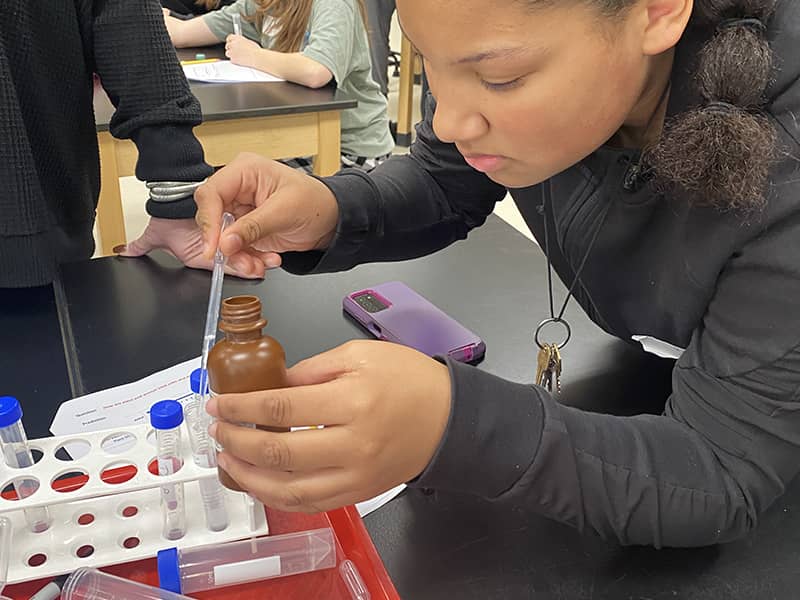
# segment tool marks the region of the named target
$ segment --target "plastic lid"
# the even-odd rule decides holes
[[[173,400],[166,400],[155,403],[151,406],[150,413],[150,421],[153,428],[162,430],[171,429],[179,426],[183,421],[183,411],[180,403]]]
[[[202,369],[199,368],[191,372],[190,379],[190,386],[193,393],[198,394],[200,393],[200,381],[201,377]],[[207,393],[209,389],[208,381],[208,377],[206,373],[206,388],[205,392]]]
[[[159,578],[159,588],[180,594],[182,590],[179,565],[178,549],[174,547],[168,549],[162,550],[157,553],[157,566]]]
[[[7,427],[21,420],[22,416],[22,409],[17,399],[11,396],[2,396],[0,399],[0,427]]]

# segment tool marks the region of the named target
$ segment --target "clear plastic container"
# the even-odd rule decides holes
[[[0,595],[8,582],[8,571],[11,552],[11,545],[13,537],[13,523],[6,517],[0,517]]]
[[[203,396],[200,392],[202,373],[202,369],[196,369],[190,375],[190,383],[194,398],[185,405],[184,412],[195,464],[204,468],[217,468],[216,451],[208,431],[211,420],[203,405]],[[217,477],[213,477],[198,481],[204,508],[207,528],[211,531],[221,531],[227,528],[229,519],[225,503],[225,494],[223,486]]]
[[[166,400],[153,404],[150,410],[150,421],[156,432],[158,472],[161,476],[175,474],[183,466],[183,460],[181,454],[181,425],[183,421],[183,410],[179,402],[172,400]],[[163,537],[169,540],[176,540],[182,538],[186,532],[186,520],[184,496],[184,483],[165,485],[161,487],[161,500],[163,523]]]
[[[336,549],[333,531],[330,527],[294,533],[254,538],[237,542],[210,545],[186,549],[171,548],[158,553],[158,573],[161,587],[179,593],[190,594],[210,589],[333,568],[336,566]]]
[[[14,468],[23,468],[35,465],[22,422],[22,409],[17,399],[10,396],[2,396],[0,400],[0,444],[5,461],[8,466]],[[47,507],[26,509],[24,512],[27,524],[33,532],[38,533],[45,531],[50,527],[52,520]],[[38,489],[38,484],[35,480],[21,476],[13,481],[13,485],[19,499],[27,498],[35,493]]]
[[[64,584],[61,595],[62,600],[175,600],[185,599],[189,597],[125,579],[90,568],[80,568],[73,573]]]

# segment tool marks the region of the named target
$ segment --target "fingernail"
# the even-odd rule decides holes
[[[227,459],[224,454],[218,454],[217,456],[217,460],[218,466],[222,467],[224,471],[226,468],[227,470]]]
[[[116,245],[112,250],[112,252],[116,254],[119,254],[125,251],[127,247],[126,244]]]
[[[213,423],[209,426],[208,431],[209,435],[216,440],[216,436],[217,428],[218,427],[217,423]]]
[[[277,257],[269,257],[265,259],[265,265],[267,269],[272,269],[276,268],[280,266],[280,259]]]
[[[216,397],[211,396],[213,397],[209,398],[206,404],[206,412],[213,416],[217,416],[217,401]]]
[[[239,251],[243,247],[244,243],[242,238],[238,234],[232,233],[224,236],[227,241],[227,246],[233,246],[233,248],[229,250],[229,254]]]

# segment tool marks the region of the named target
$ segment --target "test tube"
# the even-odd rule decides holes
[[[252,581],[263,580],[332,568],[336,567],[336,548],[331,527],[293,533],[268,536],[227,543],[216,544],[184,549],[172,548],[160,551],[157,556],[160,587],[179,593],[188,594]]]
[[[174,474],[180,469],[183,463],[181,453],[181,431],[180,427],[183,421],[183,411],[180,403],[173,400],[163,400],[152,405],[150,411],[150,421],[156,432],[158,472],[162,476]],[[169,540],[181,539],[186,533],[186,520],[183,483],[161,485],[161,502],[163,526],[163,537]]]
[[[11,521],[6,517],[0,517],[0,595],[8,582],[8,572],[11,550],[11,544],[13,536],[13,526]]]
[[[22,422],[22,409],[16,398],[9,396],[0,397],[0,443],[5,461],[8,466],[14,468],[23,468],[35,465]],[[45,531],[50,527],[51,518],[47,507],[24,509],[26,521],[31,530],[36,534]],[[19,499],[24,499],[34,494],[38,488],[38,484],[30,478],[21,477],[14,480],[13,485]]]
[[[140,583],[128,580],[90,568],[79,568],[70,575],[61,591],[61,600],[117,600],[121,599],[130,600],[178,600],[183,599],[192,600],[185,596]]]
[[[217,468],[216,452],[208,431],[212,420],[202,405],[202,396],[200,392],[201,380],[201,369],[196,369],[190,375],[190,384],[194,398],[185,405],[184,414],[187,426],[195,464],[204,468]],[[217,477],[198,480],[204,508],[207,527],[210,531],[221,531],[227,528],[229,521],[227,510],[225,504],[225,494],[223,486]]]

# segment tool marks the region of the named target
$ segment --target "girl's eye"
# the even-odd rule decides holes
[[[515,88],[523,82],[523,77],[519,77],[512,80],[498,83],[481,80],[481,84],[487,89],[495,91],[503,91]]]

